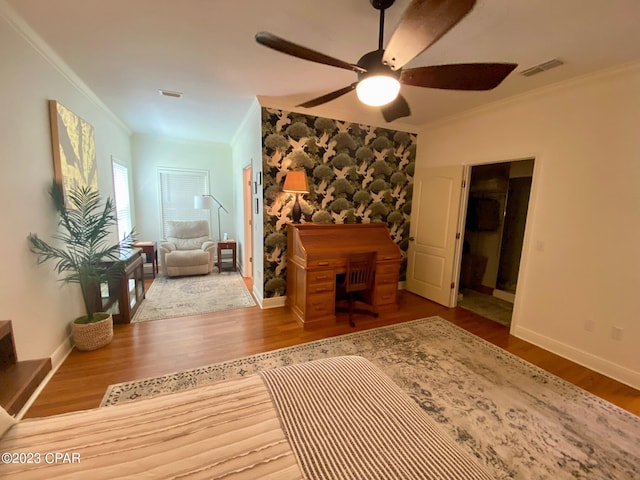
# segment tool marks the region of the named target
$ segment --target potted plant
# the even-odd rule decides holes
[[[31,232],[28,237],[31,251],[38,255],[38,263],[43,263],[49,260],[54,260],[57,273],[65,275],[60,280],[70,283],[78,283],[81,288],[86,314],[72,321],[72,331],[76,347],[80,350],[94,350],[110,343],[113,338],[113,317],[108,313],[95,311],[100,307],[100,285],[122,274],[124,265],[119,256],[121,248],[130,248],[133,241],[133,234],[128,235],[121,243],[108,243],[109,232],[116,224],[114,203],[109,197],[102,206],[99,193],[88,187],[71,188],[67,193],[67,206],[61,184],[54,181],[49,191],[54,206],[59,216],[59,232],[53,236],[59,246],[48,243]]]

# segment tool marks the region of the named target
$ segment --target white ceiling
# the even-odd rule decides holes
[[[378,111],[360,104],[353,92],[313,110],[295,109],[296,104],[355,82],[355,73],[297,59],[260,46],[254,40],[255,33],[263,30],[354,64],[362,54],[377,48],[378,12],[365,0],[5,0],[123,122],[136,132],[199,140],[230,142],[256,95],[263,105],[375,125],[385,125]],[[427,123],[494,101],[611,66],[640,60],[640,0],[479,0],[474,10],[445,36],[407,66],[470,62],[514,62],[520,65],[497,89],[489,92],[457,92],[402,86],[413,115],[388,124],[391,128],[415,131]],[[557,57],[567,64],[531,78],[520,75],[522,70]],[[387,41],[409,0],[398,0],[386,13],[386,36]],[[185,92],[182,99],[162,97],[157,89]]]

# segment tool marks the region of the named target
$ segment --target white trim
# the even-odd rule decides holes
[[[232,137],[229,143],[231,145],[232,149],[239,140],[239,136],[245,131],[247,124],[255,118],[254,115],[258,114],[257,118],[261,118],[261,106],[259,102],[257,97],[254,97],[254,100],[247,111],[235,133]]]
[[[262,300],[261,308],[265,309],[272,308],[284,307],[286,304],[286,296],[277,296],[279,297],[275,297],[267,298]]]
[[[523,100],[540,97],[544,97],[548,94],[574,88],[592,81],[598,81],[603,78],[614,77],[628,71],[640,70],[640,63],[636,60],[620,65],[618,65],[565,80],[549,85],[541,87],[518,94],[490,103],[429,122],[420,126],[419,130],[437,128],[485,113],[499,110],[509,105],[517,104]]]
[[[174,175],[202,175],[204,182],[204,192],[194,191],[189,201],[193,202],[193,195],[210,194],[210,177],[209,170],[182,168],[157,167],[158,208],[159,216],[159,231],[161,234],[162,240],[166,240],[164,224],[165,220],[165,211],[163,201],[163,175],[167,176]],[[212,209],[209,207],[206,219],[209,225],[209,237],[214,239],[213,232],[213,226]],[[189,218],[180,218],[183,220],[205,219],[196,214]],[[191,209],[193,205],[191,202]]]
[[[495,297],[513,304],[515,301],[515,294],[510,292],[505,291],[498,289],[494,289],[492,295]]]
[[[596,356],[582,350],[578,349],[549,337],[545,336],[527,328],[515,325],[511,329],[511,334],[535,345],[579,364],[613,379],[623,383],[636,389],[640,389],[640,372],[634,371],[616,364],[604,358]]]
[[[128,136],[132,135],[132,130],[106,106],[92,90],[87,85],[64,61],[20,16],[5,0],[0,0],[0,16],[4,18],[11,27],[38,53],[74,87],[88,99],[107,114],[115,124],[121,128]]]

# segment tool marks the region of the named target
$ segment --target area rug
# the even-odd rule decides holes
[[[173,277],[161,276],[156,278],[146,294],[145,299],[132,319],[132,323],[216,312],[253,306],[255,303],[240,274],[236,272],[227,272],[217,273],[212,272],[206,276]]]
[[[162,393],[178,391],[228,378],[248,375],[261,370],[332,356],[359,355],[367,358],[383,370],[414,399],[431,418],[435,420],[450,437],[487,467],[497,479],[640,479],[640,418],[605,401],[437,317],[430,318],[335,337],[160,377],[109,386],[102,405],[115,405]]]

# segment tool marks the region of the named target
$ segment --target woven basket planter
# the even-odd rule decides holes
[[[72,331],[75,345],[78,350],[85,351],[95,350],[109,344],[113,338],[113,317],[109,314],[105,319],[90,323],[80,323],[72,322]],[[104,314],[95,314],[98,315],[106,315]]]

